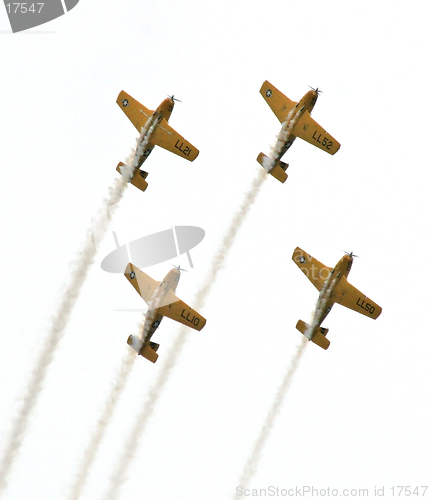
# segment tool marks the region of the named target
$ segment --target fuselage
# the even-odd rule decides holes
[[[146,127],[147,127],[146,132],[141,138],[140,144],[144,143],[144,146],[142,154],[138,162],[137,167],[140,167],[148,157],[152,151],[155,146],[150,140],[150,134],[153,130],[153,126],[156,124],[160,124],[164,118],[168,122],[174,107],[174,101],[170,98],[166,98],[158,107],[149,118]]]
[[[353,262],[353,258],[350,254],[345,254],[331,271],[321,290],[316,304],[316,308],[313,320],[310,329],[306,331],[305,336],[310,339],[332,309],[333,305],[335,302],[333,298],[334,291],[342,277],[347,278],[351,269]]]
[[[163,301],[165,297],[170,290],[175,291],[179,282],[181,273],[177,268],[170,270],[155,290],[148,304],[148,311],[143,328],[142,337],[142,345],[141,350],[143,350],[147,343],[148,343],[163,319],[163,315],[159,313],[159,309],[163,305]]]
[[[276,149],[276,153],[274,160],[276,161],[280,160],[293,143],[296,138],[293,134],[293,130],[296,123],[300,116],[307,110],[310,115],[315,105],[319,94],[313,90],[309,90],[292,109],[289,113],[286,120],[282,123],[282,127],[278,139],[281,143]]]
[[[170,98],[166,98],[158,107],[153,113],[151,117],[151,124],[153,124],[153,120],[156,120],[157,123],[159,123],[164,119],[168,122],[174,107],[174,101]]]

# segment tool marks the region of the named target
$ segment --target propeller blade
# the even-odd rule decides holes
[[[343,250],[344,253],[348,255],[352,258],[358,258],[360,257],[352,252],[345,251]]]
[[[174,97],[174,94],[170,96],[170,95],[167,94],[168,97],[173,101],[182,102],[182,101]]]
[[[180,272],[181,271],[189,272],[187,270],[180,267],[180,265],[178,266],[176,266],[172,264],[172,266]]]
[[[315,91],[317,95],[318,95],[324,92],[322,92],[322,91],[318,89],[318,86],[316,89],[310,86],[308,87],[310,88],[314,91]]]

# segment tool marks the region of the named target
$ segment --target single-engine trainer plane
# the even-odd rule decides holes
[[[180,266],[169,271],[163,280],[160,282],[154,280],[131,263],[129,263],[125,271],[124,275],[143,299],[149,305],[142,333],[141,340],[131,334],[126,342],[139,354],[155,364],[158,357],[157,351],[160,345],[150,341],[151,338],[160,324],[164,316],[166,316],[176,321],[199,331],[206,325],[206,319],[178,298],[174,293],[180,280]]]
[[[323,321],[331,310],[334,304],[337,303],[376,320],[383,309],[363,294],[349,283],[347,278],[352,266],[354,256],[352,252],[343,256],[333,269],[325,266],[303,250],[297,247],[294,252],[292,258],[301,270],[319,291],[319,295],[313,320],[311,325],[299,320],[296,327],[304,336],[326,350],[331,343],[326,337],[328,329],[320,326]]]
[[[157,145],[177,155],[190,161],[194,161],[200,152],[179,134],[169,125],[168,121],[173,110],[175,100],[174,95],[165,99],[154,112],[144,106],[125,92],[121,91],[117,99],[117,103],[138,131],[140,135],[140,142],[137,147],[136,152],[136,157],[132,166],[128,166],[121,162],[117,165],[116,170],[140,190],[145,191],[148,185],[146,180],[148,173],[140,169],[140,168],[152,151],[156,144]]]
[[[310,115],[316,103],[318,96],[321,92],[318,88],[311,90],[304,95],[299,102],[292,101],[266,80],[262,85],[260,92],[282,125],[277,141],[276,145],[270,157],[260,152],[257,160],[270,174],[281,182],[284,183],[288,176],[285,171],[289,165],[280,160],[293,143],[296,137],[298,137],[323,150],[332,155],[336,153],[340,147],[340,143],[325,131]]]

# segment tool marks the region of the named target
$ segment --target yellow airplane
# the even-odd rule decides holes
[[[299,319],[296,327],[304,336],[321,347],[326,350],[329,346],[330,342],[326,337],[328,329],[320,326],[323,321],[331,310],[335,302],[349,308],[373,319],[377,319],[383,309],[359,291],[348,282],[347,277],[351,269],[353,261],[353,253],[347,254],[343,256],[334,268],[326,267],[305,251],[297,247],[294,252],[292,258],[301,270],[320,292],[313,320],[311,326]]]
[[[340,143],[325,131],[310,115],[316,103],[318,96],[321,91],[317,88],[311,90],[304,95],[298,103],[290,100],[268,81],[265,81],[262,85],[260,92],[282,125],[274,150],[270,157],[260,152],[257,160],[270,174],[281,182],[284,183],[288,176],[285,171],[289,165],[280,160],[293,143],[296,137],[298,137],[323,150],[332,155],[336,153],[340,147]]]
[[[116,101],[140,134],[140,143],[137,149],[136,159],[131,171],[124,163],[120,162],[116,168],[118,172],[126,177],[135,186],[144,192],[149,184],[145,180],[148,173],[140,169],[141,166],[148,157],[156,145],[157,145],[190,161],[194,161],[200,152],[172,128],[168,123],[169,119],[174,107],[174,101],[179,101],[173,96],[169,97],[162,102],[155,111],[151,111],[144,106],[125,92],[121,90]]]
[[[164,316],[166,316],[174,320],[199,331],[206,325],[206,319],[179,299],[174,293],[180,280],[180,266],[168,272],[161,283],[154,280],[131,263],[129,263],[125,271],[124,275],[133,286],[137,292],[149,306],[142,333],[141,340],[131,334],[126,342],[139,354],[155,364],[158,357],[157,351],[160,345],[150,341],[151,338],[160,324]]]

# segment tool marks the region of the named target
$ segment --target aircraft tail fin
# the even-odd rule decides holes
[[[138,168],[136,168],[134,172],[134,174],[131,180],[130,181],[133,185],[142,191],[146,190],[148,186],[148,184],[145,180],[148,174],[148,173]],[[121,167],[127,166],[123,163],[123,162],[119,162],[119,163],[116,168],[116,169],[122,176]]]
[[[330,346],[330,341],[326,337],[329,330],[326,328],[318,327],[310,338],[307,336],[307,332],[309,332],[312,327],[300,319],[297,323],[296,328],[305,336],[314,343],[326,350]]]
[[[288,176],[285,171],[289,165],[279,160],[278,160],[271,169],[269,173],[278,180],[283,183],[285,182]],[[265,169],[267,164],[272,161],[269,157],[262,153],[260,153],[257,158],[258,163]]]

